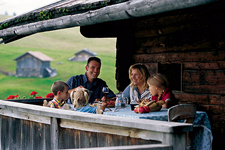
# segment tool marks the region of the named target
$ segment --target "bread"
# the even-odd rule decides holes
[[[156,102],[157,106],[163,106],[161,105],[165,104],[165,101],[159,100],[161,101]]]

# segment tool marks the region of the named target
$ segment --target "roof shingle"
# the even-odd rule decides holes
[[[42,61],[53,61],[53,59],[40,52],[34,51],[28,51],[28,52],[14,59],[15,60],[17,60],[22,57],[28,54],[32,55],[33,56]]]

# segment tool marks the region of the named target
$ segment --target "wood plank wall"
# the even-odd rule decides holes
[[[133,27],[135,40],[134,40],[132,52],[132,60],[131,64],[136,63],[145,63],[151,74],[157,72],[158,63],[171,64],[175,63],[182,65],[182,91],[174,91],[176,96],[179,100],[180,103],[195,103],[198,110],[206,111],[209,117],[211,123],[213,136],[214,136],[213,149],[218,149],[225,146],[221,140],[225,138],[225,70],[225,22],[224,24],[225,16],[225,9],[221,8],[224,4],[224,2],[220,3],[217,3],[189,9],[172,11],[152,16],[135,19],[133,19]],[[117,67],[124,62],[117,60]],[[118,53],[122,53],[120,50]],[[127,54],[130,51],[126,51]]]
[[[13,118],[12,117],[0,116],[0,127],[1,125],[0,137],[1,149],[6,150],[4,149],[15,150],[19,149],[24,150],[44,150],[48,149],[49,150],[51,149],[50,126],[45,124],[24,120]]]
[[[127,136],[123,136],[110,134],[104,133],[100,133],[85,131],[74,129],[64,128],[60,128],[59,134],[60,132],[59,139],[59,147],[60,149],[69,148],[86,148],[105,147],[117,146],[136,145],[155,144],[161,144],[161,142],[159,141],[149,140],[145,140],[136,138],[132,138]]]
[[[0,149],[5,150],[9,149],[10,150],[15,150],[19,149],[24,150],[49,150],[54,149],[51,144],[51,128],[49,124],[41,123],[36,122],[27,120],[19,119],[0,115]],[[159,144],[162,144],[162,142],[154,140],[146,140],[139,138],[133,138],[135,137],[117,135],[105,133],[99,133],[74,129],[65,128],[59,127],[59,140],[54,142],[54,144],[58,142],[58,145],[53,145],[61,149],[83,148],[100,147],[120,146],[133,145]]]

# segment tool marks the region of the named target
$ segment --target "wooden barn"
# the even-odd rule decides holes
[[[88,49],[83,49],[74,54],[76,56],[74,56],[70,58],[69,57],[69,61],[87,61],[89,57],[95,56],[98,54],[94,52],[93,52]]]
[[[83,36],[90,38],[113,37],[117,38],[116,51],[116,70],[115,77],[117,81],[117,89],[122,92],[129,83],[128,72],[129,66],[135,63],[144,63],[148,68],[151,74],[158,72],[166,74],[170,80],[170,84],[176,97],[180,103],[193,103],[197,106],[197,110],[206,111],[211,122],[213,138],[213,150],[224,149],[225,145],[223,141],[225,137],[225,44],[225,8],[224,10],[225,2],[222,0],[122,0],[105,0],[85,1],[65,0],[59,2],[4,21],[0,23],[0,33],[1,43],[8,43],[13,41],[35,33],[71,27],[80,26],[80,31]]]
[[[24,54],[20,56],[13,60],[17,61],[16,76],[19,77],[37,77],[41,78],[46,77],[52,77],[57,75],[57,74],[56,70],[51,68],[50,65],[50,61],[54,60],[40,52],[29,51]]]

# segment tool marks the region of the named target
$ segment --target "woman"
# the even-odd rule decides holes
[[[168,87],[169,83],[167,79],[163,74],[157,73],[148,78],[147,83],[149,87],[149,89],[152,95],[152,100],[156,100],[157,101],[161,100],[165,101],[165,104],[161,107],[165,108],[168,108],[172,106],[177,104],[177,100],[175,98],[174,94],[173,94],[171,89]]]
[[[151,99],[151,94],[148,88],[147,79],[148,79],[150,75],[147,68],[144,64],[136,63],[138,64],[131,65],[129,69],[129,77],[131,82],[130,85],[127,86],[123,92],[124,96],[125,97],[129,98],[131,103],[133,103],[135,100],[135,98],[138,98],[138,100],[145,99]]]

